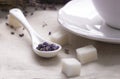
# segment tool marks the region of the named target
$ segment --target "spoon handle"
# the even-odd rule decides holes
[[[35,39],[36,40],[34,36],[36,36],[34,35],[41,37],[39,38],[44,39],[39,35],[37,35],[39,34],[35,32],[29,23],[20,9],[16,8],[12,9],[11,9],[9,13],[19,21],[28,31],[33,41],[34,41]],[[33,39],[34,39],[34,40],[33,40]]]

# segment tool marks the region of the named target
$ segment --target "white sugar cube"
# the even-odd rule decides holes
[[[93,45],[89,45],[81,48],[76,49],[77,55],[78,60],[79,59],[82,64],[83,64],[93,61],[97,60],[98,56],[97,58],[97,50]]]
[[[54,33],[50,36],[50,40],[59,44],[64,45],[68,43],[68,37],[67,33],[66,33],[62,31],[59,31]]]
[[[8,16],[8,23],[14,27],[12,28],[15,28],[16,29],[21,27],[23,25],[17,20],[16,19],[16,18],[10,14]]]
[[[63,59],[62,60],[62,71],[66,76],[71,77],[80,75],[81,63],[77,60],[74,58],[65,58]]]

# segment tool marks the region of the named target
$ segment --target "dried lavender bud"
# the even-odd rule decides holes
[[[33,13],[29,14],[31,15],[35,14]]]
[[[16,33],[12,32],[10,33],[13,35]]]
[[[51,47],[49,46],[47,46],[46,49],[46,51],[51,51]]]
[[[5,26],[9,26],[9,24],[8,23],[4,23],[7,25]]]
[[[25,12],[24,16],[27,17],[27,14]]]
[[[46,49],[44,48],[39,49],[42,51],[46,51]]]
[[[60,47],[55,45],[56,44],[50,44],[46,42],[42,42],[44,43],[38,45],[36,48],[37,50],[44,51],[51,51],[56,50]]]
[[[54,46],[53,49],[54,50],[58,49],[60,47],[58,46]]]
[[[48,8],[52,10],[57,10],[57,9],[54,4],[53,4],[48,7]]]
[[[52,44],[50,44],[51,50],[56,50],[56,45]]]
[[[69,50],[68,49],[64,49],[65,53],[68,54],[69,54]]]
[[[46,7],[41,8],[44,10],[46,10]]]
[[[40,50],[41,48],[38,46],[36,49]]]
[[[49,32],[48,35],[51,35],[51,32]]]
[[[27,16],[28,12],[29,11],[24,10],[26,11],[23,11],[24,16]]]
[[[22,34],[19,34],[19,37],[23,37],[24,36],[23,32]]]
[[[41,44],[38,45],[39,48],[43,48],[43,45]]]
[[[46,23],[41,26],[44,27],[48,25]]]
[[[35,9],[36,10],[38,10],[37,6]]]
[[[24,26],[23,29],[24,30],[25,30]]]
[[[27,14],[29,12],[25,10],[24,13]]]
[[[46,42],[44,42],[43,45],[47,46],[50,45]]]
[[[55,47],[55,45],[54,44],[50,44],[51,47]]]
[[[42,5],[41,8],[42,10],[46,10],[47,6],[46,8],[46,5]]]
[[[5,19],[8,19],[8,16],[6,16]]]

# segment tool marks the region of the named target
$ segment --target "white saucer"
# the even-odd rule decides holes
[[[63,27],[71,32],[73,32],[73,33],[86,38],[95,40],[100,41],[114,43],[118,43],[116,44],[120,43],[120,30],[112,28],[105,24],[105,23],[98,14],[93,5],[91,1],[92,0],[75,0],[71,1],[64,6],[64,7],[59,10],[59,13],[58,20]]]

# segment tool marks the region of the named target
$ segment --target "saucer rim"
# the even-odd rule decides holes
[[[113,43],[118,44],[119,43],[120,45],[120,38],[112,38],[103,36],[95,35],[86,34],[83,32],[81,32],[82,28],[81,27],[79,32],[77,32],[73,29],[69,27],[72,26],[76,26],[71,24],[70,24],[64,21],[64,19],[60,16],[62,11],[62,7],[58,12],[58,16],[57,21],[58,19],[59,24],[61,24],[61,28],[62,27],[66,30],[73,33],[74,34],[78,35],[79,36],[93,40],[104,42]],[[88,32],[90,33],[89,30]],[[62,18],[62,19],[61,20],[61,18]],[[116,30],[116,29],[115,28],[115,30]],[[87,31],[87,30],[86,29],[86,31]]]

